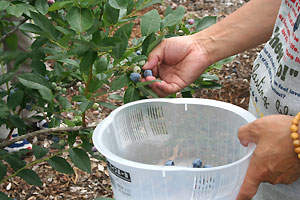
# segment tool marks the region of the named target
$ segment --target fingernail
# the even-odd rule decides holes
[[[242,140],[240,141],[243,146],[247,147],[249,142],[245,140]]]

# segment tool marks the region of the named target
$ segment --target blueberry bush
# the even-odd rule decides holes
[[[69,174],[74,174],[71,164],[61,155],[67,152],[72,163],[81,170],[91,173],[90,155],[98,159],[103,159],[93,146],[91,139],[93,127],[86,122],[86,113],[90,110],[97,110],[100,106],[113,109],[117,106],[104,101],[100,103],[97,99],[100,95],[110,94],[108,98],[120,100],[126,103],[146,98],[155,98],[159,97],[147,86],[152,82],[140,82],[141,76],[151,76],[152,72],[148,69],[144,72],[142,68],[150,51],[165,38],[193,34],[208,27],[216,22],[216,17],[210,16],[200,19],[186,19],[184,8],[180,6],[175,9],[168,7],[162,15],[155,9],[149,9],[153,4],[164,3],[158,0],[56,0],[0,0],[0,64],[1,68],[0,81],[0,125],[4,125],[11,130],[6,140],[1,140],[0,147],[0,185],[15,176],[19,176],[29,184],[43,186],[39,177],[30,167],[38,163],[46,162],[58,172]],[[50,153],[49,148],[33,145],[32,152],[36,158],[35,162],[27,163],[21,156],[31,150],[25,150],[14,153],[8,153],[3,148],[16,141],[42,134],[51,134],[53,142],[51,148],[57,149],[56,153]],[[223,63],[233,59],[229,58],[209,67],[205,73],[189,86],[180,92],[183,97],[191,97],[196,90],[203,88],[219,88],[217,70],[221,68]],[[46,129],[35,131],[25,122],[21,114],[24,109],[40,113],[31,117],[35,119],[46,120],[48,125]],[[33,41],[29,49],[25,51],[19,50],[18,45],[21,41],[16,31],[21,31],[24,35]],[[138,38],[132,38],[132,29],[138,25],[142,35]],[[14,140],[8,140],[12,132],[17,129],[20,136]],[[20,68],[25,64],[29,64],[30,68],[29,72],[20,72]],[[125,89],[124,95],[120,96],[112,93],[121,89]],[[73,113],[73,120],[67,119],[63,113]],[[71,99],[66,97],[68,92],[75,94]],[[8,166],[12,169],[14,173],[8,173]],[[177,94],[171,94],[169,98],[174,98]],[[6,195],[0,192],[1,199]],[[140,12],[147,8],[151,11]],[[11,66],[6,70],[6,66]]]

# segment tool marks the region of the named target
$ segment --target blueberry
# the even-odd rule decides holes
[[[130,79],[135,82],[138,82],[140,80],[141,76],[139,73],[133,72],[135,73],[131,73],[130,75]]]
[[[136,52],[137,55],[141,55],[143,53],[139,50],[137,51]]]
[[[60,139],[59,138],[58,136],[53,136],[52,139],[53,142],[58,143]]]
[[[98,151],[94,145],[91,150],[94,152],[97,152]]]
[[[193,25],[195,21],[193,20],[195,19],[188,19],[187,23],[188,21],[188,24]]]
[[[186,23],[185,28],[189,28],[189,25],[187,24]]]
[[[212,168],[214,166],[207,164],[202,167],[204,168]]]
[[[46,74],[45,77],[45,79],[49,80],[49,78]]]
[[[201,159],[196,159],[192,162],[193,168],[201,168],[202,164],[202,163]]]
[[[59,143],[59,145],[64,145],[65,143],[65,141],[64,140],[60,140]]]
[[[175,162],[173,160],[169,160],[165,162],[165,166],[175,166]]]
[[[152,71],[150,70],[145,70],[144,73],[144,77],[152,76]]]

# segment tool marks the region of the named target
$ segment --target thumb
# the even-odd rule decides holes
[[[252,156],[252,158],[250,162],[249,167],[246,174],[245,178],[238,195],[237,198],[237,200],[251,200],[256,193],[259,187],[261,181],[260,181],[258,176],[257,175],[257,170],[255,166],[256,166]]]
[[[255,131],[255,127],[254,123],[256,123],[255,121],[251,123],[240,127],[238,131],[238,136],[240,141],[242,145],[247,147],[250,142],[257,144],[259,137]]]

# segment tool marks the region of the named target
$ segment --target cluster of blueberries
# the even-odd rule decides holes
[[[196,159],[192,162],[193,169],[194,168],[210,168],[214,166],[211,165],[203,165],[202,167],[202,160],[198,158]],[[165,162],[165,166],[175,166],[175,162],[173,160],[169,160]]]
[[[140,81],[141,77],[141,68],[139,66],[135,66],[133,69],[133,71],[130,75],[130,79],[135,82],[136,82]],[[143,73],[144,78],[145,77],[150,76],[152,76],[152,71],[150,70],[145,70]],[[141,51],[139,49],[136,53],[137,55],[141,55]]]

